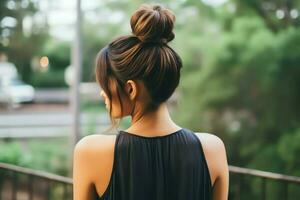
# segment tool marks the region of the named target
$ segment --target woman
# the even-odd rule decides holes
[[[222,140],[212,134],[204,133],[196,133],[186,128],[181,127],[174,123],[170,117],[166,104],[167,99],[171,96],[179,83],[180,71],[182,64],[180,57],[168,44],[175,36],[173,32],[175,17],[171,11],[160,6],[143,5],[132,15],[130,23],[132,30],[132,35],[122,36],[111,42],[98,53],[96,64],[96,78],[102,89],[102,95],[113,122],[117,119],[130,115],[132,119],[129,129],[118,131],[118,135],[94,135],[86,136],[77,143],[74,152],[74,166],[73,170],[74,188],[74,200],[81,200],[94,199],[111,200],[203,200],[209,199],[226,200],[228,193],[228,167],[225,148]]]

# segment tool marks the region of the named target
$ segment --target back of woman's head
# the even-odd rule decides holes
[[[109,83],[115,82],[116,88],[116,92],[120,102],[122,101],[122,97],[126,96],[124,86],[128,80],[142,81],[149,95],[149,101],[145,107],[145,111],[155,110],[160,104],[166,101],[172,94],[178,85],[180,77],[180,71],[182,64],[180,57],[168,44],[175,37],[173,30],[175,20],[175,16],[170,10],[166,9],[159,5],[142,5],[139,9],[134,12],[130,21],[132,31],[132,35],[118,37],[102,49],[98,54],[96,64],[96,77],[101,87],[111,101],[112,95],[112,90]]]

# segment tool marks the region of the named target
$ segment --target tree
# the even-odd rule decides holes
[[[239,15],[244,15],[246,10],[251,12],[255,15],[260,17],[265,23],[268,28],[273,31],[276,32],[291,26],[298,27],[300,26],[300,22],[299,13],[300,3],[299,1],[287,0],[271,1],[273,0],[234,0],[237,6],[237,10]]]
[[[0,51],[8,55],[8,59],[12,62],[16,64],[20,74],[25,81],[29,80],[31,74],[31,70],[30,65],[31,59],[34,55],[38,55],[42,47],[44,42],[48,36],[48,29],[47,25],[46,20],[41,24],[36,22],[33,18],[37,11],[38,7],[37,3],[31,0],[0,0],[0,20],[1,24],[0,29]],[[29,29],[25,31],[24,22],[26,21],[24,20],[31,21],[32,25]]]
[[[300,80],[300,27],[292,24],[285,28],[278,24],[275,32],[260,15],[252,13],[249,8],[242,13],[237,14],[227,13],[231,17],[217,21],[222,28],[212,34],[200,33],[198,53],[202,57],[194,58],[198,61],[188,61],[196,66],[184,71],[180,89],[179,107],[175,115],[180,123],[197,131],[210,132],[219,136],[224,140],[228,154],[229,164],[234,165],[293,175],[299,175],[297,168],[299,163],[298,152],[300,148],[300,144],[293,141],[299,138],[300,104],[300,94],[299,90]],[[224,16],[226,12],[224,10],[219,12]],[[249,187],[254,185],[248,181]]]

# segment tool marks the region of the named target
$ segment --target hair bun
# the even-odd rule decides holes
[[[162,6],[158,5],[151,6],[151,5],[144,4],[136,11],[135,11],[131,18],[130,22],[133,35],[134,35],[142,42],[146,42],[163,43],[165,44],[174,39],[175,35],[174,36],[173,29],[175,20],[175,16],[171,10],[163,8]]]

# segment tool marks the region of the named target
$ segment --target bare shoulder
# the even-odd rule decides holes
[[[96,151],[97,153],[102,152],[109,150],[114,147],[115,139],[116,139],[116,135],[110,135],[96,134],[92,134],[94,135],[89,135],[84,137],[79,141],[77,143],[74,150],[75,152],[92,153]]]
[[[94,135],[89,135],[82,138],[76,145],[74,149],[73,156],[73,171],[74,199],[96,199],[97,193],[102,195],[109,180],[109,176],[112,170],[112,165],[114,157],[114,148],[116,139],[116,135],[106,135],[96,134]]]
[[[224,143],[221,138],[213,134],[207,133],[195,133],[198,137],[202,145],[202,146],[208,166],[209,169],[212,182],[213,183],[215,182],[217,178],[218,178],[228,171],[228,165],[227,160],[226,149]]]
[[[113,160],[114,150],[116,135],[106,135],[96,134],[94,135],[89,135],[82,138],[76,145],[74,149],[74,165],[77,165],[81,167],[81,169],[85,171],[92,181],[94,182],[97,180],[96,177],[102,176],[101,172],[106,171],[108,166],[110,166]]]
[[[221,150],[225,150],[225,146],[223,141],[222,140],[222,139],[215,135],[210,133],[202,133],[196,132],[198,133],[194,133],[197,135],[203,146],[206,146],[203,148],[207,148],[209,150],[207,151],[212,151],[219,152]]]

